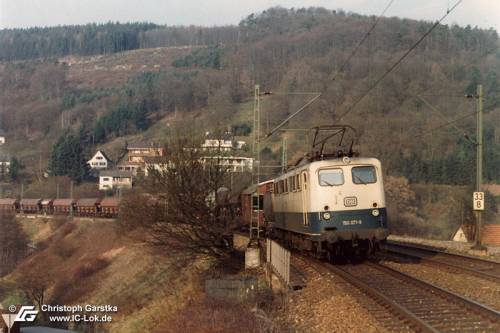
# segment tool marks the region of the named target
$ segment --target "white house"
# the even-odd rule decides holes
[[[222,136],[218,137],[213,136],[210,132],[206,132],[206,137],[204,143],[201,144],[201,148],[204,150],[218,150],[222,151],[241,150],[246,145],[245,141],[236,141],[230,132],[225,132]]]
[[[99,175],[99,190],[111,190],[117,188],[131,188],[133,181],[133,177],[131,172],[118,170],[110,170],[108,171],[101,171]]]
[[[218,159],[221,166],[226,167],[229,172],[250,172],[252,171],[254,159],[249,157],[233,156],[207,156],[202,158],[203,161],[207,161],[211,159]]]
[[[5,144],[6,140],[5,134],[1,129],[0,132],[0,145],[1,145]]]
[[[6,157],[4,157],[0,156],[0,175],[4,175],[9,173],[10,169],[10,159],[9,159]]]
[[[107,169],[110,161],[109,159],[103,151],[99,150],[98,150],[92,158],[87,162],[89,165],[91,169]]]

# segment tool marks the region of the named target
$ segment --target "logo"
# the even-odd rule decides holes
[[[355,197],[345,197],[344,200],[344,206],[347,207],[352,207],[357,206],[357,198]]]
[[[16,322],[34,322],[38,314],[38,310],[35,310],[35,306],[22,306],[14,320]]]

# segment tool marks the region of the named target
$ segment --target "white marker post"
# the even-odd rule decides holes
[[[484,211],[484,192],[473,192],[473,209],[476,211]]]

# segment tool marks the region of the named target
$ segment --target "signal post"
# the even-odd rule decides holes
[[[483,169],[483,89],[482,85],[477,85],[477,94],[474,96],[466,96],[475,98],[478,100],[477,121],[477,131],[476,154],[476,190],[473,194],[473,207],[476,217],[476,222],[475,243],[471,250],[482,251],[488,250],[482,244],[482,231],[483,227],[482,214],[484,210],[484,192],[482,191]]]

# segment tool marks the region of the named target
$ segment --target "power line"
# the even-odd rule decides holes
[[[463,116],[448,122],[430,129],[431,130],[426,131],[421,134],[416,136],[415,138],[423,136],[428,133],[432,132],[441,128],[448,126],[471,116],[477,115],[478,112],[476,110],[475,112],[469,113]]]
[[[337,71],[331,81],[335,81],[338,75],[344,70],[345,66],[349,63],[352,58],[357,52],[361,46],[368,38],[375,28],[381,19],[392,4],[395,0],[390,0],[382,12],[378,17],[374,23],[366,33],[351,53],[347,60],[343,63],[338,71]]]
[[[338,119],[339,121],[346,115],[354,109],[365,97],[397,67],[415,48],[419,46],[422,41],[452,12],[463,0],[458,0],[452,8],[448,9],[446,13],[437,21],[436,21],[428,31],[422,35],[420,39],[415,43],[383,74],[371,85],[366,92],[351,105],[347,111],[340,115]]]
[[[425,99],[421,96],[417,96],[418,98],[432,110],[436,112],[443,120],[448,121],[448,120],[444,114],[436,107],[431,104]],[[460,134],[467,135],[467,131],[458,127],[453,122],[449,124],[452,125]],[[464,96],[461,97],[464,98]]]
[[[307,108],[317,99],[321,96],[321,93],[318,93],[299,109],[295,112],[289,116],[283,121],[264,136],[263,140],[265,140],[276,132],[287,123],[301,112]],[[259,137],[258,141],[260,141],[261,140]]]
[[[477,115],[479,111],[475,111],[471,113],[469,113],[463,116],[450,121],[443,124],[430,129],[431,130],[426,131],[423,133],[415,137],[419,137],[424,135],[430,132],[432,132],[436,130],[453,124],[468,117],[472,116]],[[496,112],[496,109],[489,113],[490,114]],[[464,132],[464,136],[468,136],[468,134]]]

